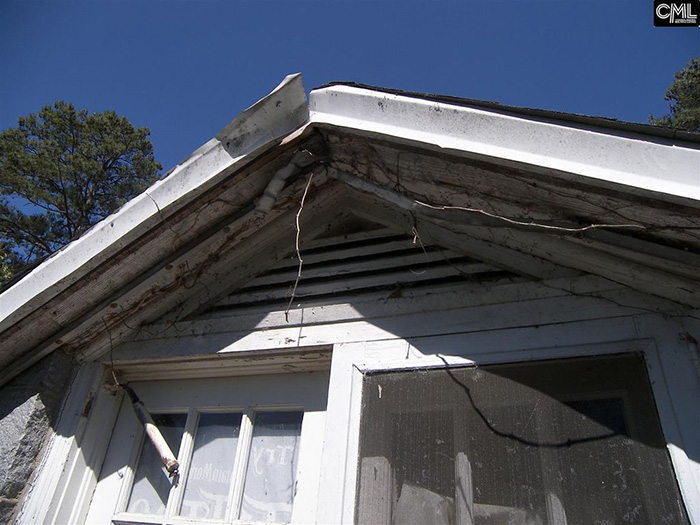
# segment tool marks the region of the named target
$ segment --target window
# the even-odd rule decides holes
[[[269,522],[290,522],[298,454],[298,448],[303,412],[217,413],[199,413],[195,411],[188,418],[181,414],[157,415],[155,420],[175,454],[182,448],[181,442],[186,428],[194,438],[193,445],[183,459],[182,472],[179,480],[171,480],[162,465],[153,445],[144,438],[126,508],[127,513],[163,516],[167,507],[171,507],[175,516],[212,520],[226,520],[229,515],[250,521]],[[238,438],[241,434],[253,436],[249,443]],[[246,464],[245,470],[237,469],[237,459]],[[241,478],[240,472],[245,472],[245,479]]]
[[[132,386],[144,402],[180,464],[179,477],[169,478],[153,446],[136,420],[129,402],[123,403],[87,519],[87,523],[148,523],[237,522],[286,523],[308,514],[308,509],[296,509],[300,483],[308,493],[317,488],[318,475],[309,459],[322,444],[323,422],[317,416],[324,412],[328,375],[320,373],[217,379],[136,383]],[[300,475],[302,462],[306,467]]]
[[[643,361],[636,354],[468,368],[378,373],[364,376],[356,522],[360,523],[529,524],[687,523],[654,405]]]

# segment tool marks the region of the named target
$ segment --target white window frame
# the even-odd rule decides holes
[[[359,443],[364,373],[525,362],[536,360],[634,353],[640,354],[644,358],[667,447],[686,510],[693,524],[700,524],[700,493],[695,475],[699,466],[675,443],[682,443],[681,427],[678,423],[680,407],[674,395],[688,396],[682,392],[690,386],[682,380],[667,381],[661,355],[672,352],[671,341],[651,336],[663,327],[649,320],[644,335],[633,318],[623,319],[606,319],[557,325],[416,338],[409,340],[397,339],[335,345],[331,376],[331,388],[328,405],[327,429],[333,426],[338,436],[347,436],[347,440],[327,442],[324,454],[319,500],[328,503],[318,508],[318,523],[354,523],[359,454]],[[631,338],[619,337],[626,332]],[[667,356],[663,363],[669,365]]]
[[[216,523],[242,523],[237,517],[240,510],[256,414],[266,412],[303,412],[297,472],[297,492],[294,503],[291,523],[306,523],[315,519],[315,495],[320,467],[315,451],[322,445],[327,373],[316,372],[305,374],[280,374],[268,376],[258,376],[160,381],[133,383],[133,387],[151,413],[186,413],[187,418],[178,456],[181,466],[181,481],[170,491],[163,516],[157,516],[126,512],[141,449],[145,441],[143,429],[134,416],[128,399],[124,399],[115,425],[113,438],[104,461],[103,469],[107,474],[98,481],[86,518],[86,523],[123,523],[182,524],[197,523],[197,519],[177,515],[183,497],[194,444],[196,426],[201,413],[242,413],[235,467],[232,475],[225,520]],[[228,400],[231,404],[220,403],[222,399]]]
[[[56,525],[71,523],[79,524],[85,521],[122,402],[123,391],[114,388],[114,379],[108,365],[91,362],[81,365],[68,393],[55,431],[50,435],[35,476],[30,483],[15,523],[22,524],[42,523]],[[203,378],[235,378],[251,376],[281,376],[307,372],[322,372],[327,376],[331,361],[332,345],[320,345],[313,347],[299,347],[292,349],[264,349],[221,356],[200,356],[181,364],[158,360],[142,360],[127,368],[122,366],[122,380],[128,381]],[[319,450],[323,447],[326,391],[316,399],[324,405],[324,411],[309,412],[305,417],[316,429],[309,434],[316,436],[316,444],[307,448],[309,459],[305,461],[315,470],[321,469]],[[318,489],[317,485],[299,491],[295,497],[295,512],[306,508],[307,518],[300,514],[300,521],[314,521]]]

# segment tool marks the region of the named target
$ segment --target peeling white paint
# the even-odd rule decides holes
[[[631,138],[629,134],[610,130],[597,130],[505,115],[501,113],[373,91],[355,87],[338,85],[312,91],[309,96],[311,123],[355,129],[432,145],[443,148],[553,169],[601,181],[643,189],[696,201],[696,206],[700,206],[700,152],[696,146],[642,137]]]

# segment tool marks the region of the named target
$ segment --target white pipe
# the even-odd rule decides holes
[[[179,467],[179,463],[144,405],[133,390],[127,385],[121,385],[127,393],[134,409],[136,416],[142,424],[149,439],[155,448],[160,458],[163,465],[166,469],[171,477],[177,476]]]

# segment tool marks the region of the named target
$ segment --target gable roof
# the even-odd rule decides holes
[[[177,308],[190,314],[219,299],[225,290],[213,285],[224,280],[228,291],[269,270],[293,248],[296,215],[303,193],[309,192],[303,221],[309,231],[321,228],[320,220],[360,208],[381,224],[410,224],[430,231],[450,249],[453,236],[481,252],[485,261],[518,267],[542,277],[561,268],[591,272],[691,308],[700,308],[697,268],[700,264],[700,148],[697,134],[669,133],[654,127],[534,110],[522,110],[475,101],[397,92],[350,84],[334,84],[311,91],[307,102],[300,75],[291,75],[269,94],[233,120],[223,131],[188,157],[151,188],[42,263],[0,296],[0,384],[57,348],[81,351],[84,358],[95,358],[143,325]]]

